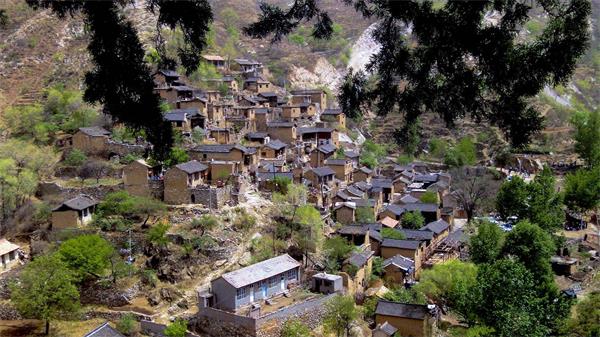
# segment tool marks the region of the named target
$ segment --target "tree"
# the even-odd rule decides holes
[[[529,195],[527,185],[524,180],[517,176],[513,176],[511,180],[506,181],[501,185],[496,198],[496,207],[501,216],[505,219],[515,216],[520,219],[526,218],[527,212],[527,202]]]
[[[366,109],[369,101],[366,98],[365,87],[367,84],[367,79],[365,73],[359,70],[356,73],[351,67],[348,72],[344,77],[339,89],[339,93],[337,97],[340,107],[349,118],[356,118],[362,116],[362,111]]]
[[[95,234],[91,235],[83,235],[72,238],[62,243],[59,248],[57,254],[68,267],[72,270],[74,278],[80,282],[90,277],[100,278],[105,271],[110,265],[110,259],[114,252],[113,246],[107,241],[98,235]]]
[[[435,7],[433,1],[393,1],[373,2],[362,0],[343,1],[364,15],[379,22],[371,37],[382,46],[366,68],[373,74],[375,82],[371,90],[356,88],[348,91],[351,98],[357,95],[364,101],[375,101],[379,115],[401,112],[405,120],[403,131],[396,132],[397,136],[405,135],[422,114],[434,110],[450,125],[467,114],[477,121],[486,121],[500,128],[513,145],[517,147],[528,143],[534,133],[541,131],[543,118],[527,101],[546,87],[566,82],[573,72],[578,58],[585,52],[589,35],[587,23],[591,12],[590,2],[585,0],[571,0],[566,3],[539,1],[528,3],[510,1],[472,2],[449,1]],[[301,24],[310,20],[314,20],[313,37],[330,37],[333,33],[333,21],[318,5],[317,1],[296,0],[285,9],[262,2],[258,21],[244,28],[244,32],[253,38],[263,38],[272,35],[272,41],[277,41],[289,34]],[[525,39],[519,38],[533,12],[533,6],[549,19],[541,34]],[[487,25],[485,14],[493,10],[496,14],[499,25]],[[411,38],[406,40],[406,26],[411,27]],[[344,80],[357,87],[363,81]]]
[[[465,137],[460,140],[457,144],[449,149],[446,153],[444,160],[445,164],[451,167],[461,167],[467,165],[474,165],[477,160],[477,155],[475,145],[470,137]]]
[[[356,222],[361,223],[374,223],[375,221],[375,215],[372,207],[363,206],[361,207],[357,207],[356,210]]]
[[[49,138],[49,134],[51,127],[45,120],[44,113],[42,106],[38,104],[30,105],[10,107],[3,112],[0,121],[0,125],[4,129],[8,131],[8,136],[25,140],[33,140],[39,144],[48,142]]]
[[[565,216],[563,208],[563,197],[557,190],[554,176],[550,168],[545,166],[542,171],[538,173],[532,182],[528,185],[529,195],[529,199],[527,205],[527,218],[531,221],[550,233],[554,233],[558,229],[564,224]]]
[[[385,238],[400,240],[406,239],[405,235],[401,232],[395,229],[386,227],[381,228],[381,235]]]
[[[188,322],[182,319],[176,319],[175,321],[170,324],[164,329],[162,333],[167,337],[185,337],[187,330],[187,326]]]
[[[170,226],[166,223],[159,223],[148,230],[147,235],[147,239],[154,245],[158,247],[162,250],[168,245],[169,241],[166,234]]]
[[[434,265],[433,268],[425,270],[421,273],[419,283],[415,286],[415,290],[424,294],[429,298],[441,305],[446,305],[460,313],[464,313],[470,305],[469,300],[470,293],[476,283],[477,272],[477,268],[474,264],[457,260],[450,260],[443,263]]]
[[[338,271],[343,262],[350,254],[354,248],[345,238],[338,236],[334,236],[336,237],[327,238],[324,243],[323,248],[329,265],[329,269]]]
[[[565,328],[565,332],[568,336],[577,337],[593,337],[600,336],[600,292],[596,290],[589,294],[577,303],[575,307],[575,315],[568,320]]]
[[[425,203],[429,203],[436,204],[439,202],[437,193],[430,191],[425,191],[427,192],[423,193],[419,199],[421,202]]]
[[[167,159],[166,159],[164,163],[166,167],[170,167],[178,164],[186,162],[190,160],[190,158],[185,149],[179,147],[175,147],[173,148],[172,148]]]
[[[493,200],[498,190],[500,183],[498,178],[485,169],[479,168],[464,167],[454,169],[450,171],[452,178],[452,183],[454,190],[450,197],[454,198],[459,206],[466,212],[469,223],[477,213],[488,208],[492,208]]]
[[[554,254],[555,248],[551,235],[546,232],[536,224],[533,224],[528,221],[520,221],[507,236],[501,252],[505,255],[515,257],[531,272],[537,282],[553,283],[553,275],[550,264],[550,257]]]
[[[581,111],[574,114],[571,121],[575,128],[575,133],[574,137],[575,143],[575,150],[578,154],[586,163],[590,167],[594,167],[600,165],[600,110],[596,110],[592,112]]]
[[[204,236],[205,232],[213,229],[219,226],[219,222],[217,218],[214,216],[209,214],[205,214],[198,218],[194,218],[191,223],[191,227],[194,229],[199,229],[201,232],[200,236]]]
[[[73,166],[79,166],[86,162],[87,158],[87,156],[82,151],[77,149],[72,149],[66,156],[64,162],[66,165]]]
[[[104,162],[95,160],[93,161],[87,161],[84,165],[79,168],[78,173],[79,178],[83,181],[89,178],[95,178],[98,185],[100,178],[104,177],[110,170],[110,166]]]
[[[386,293],[383,297],[386,300],[396,302],[412,304],[419,304],[423,305],[427,304],[427,300],[423,293],[419,292],[414,288],[407,289],[403,287],[397,287]]]
[[[592,210],[600,205],[600,166],[592,169],[580,169],[565,176],[564,187],[564,194],[565,204],[571,209],[582,211]]]
[[[288,319],[283,325],[281,332],[281,337],[311,337],[311,330],[304,323],[299,320],[295,319]]]
[[[354,320],[356,320],[358,316],[358,311],[354,303],[354,299],[350,296],[333,296],[325,305],[325,314],[323,318],[324,330],[330,333],[335,333],[337,337],[348,336],[351,327]]]
[[[470,260],[477,264],[488,263],[493,263],[500,255],[504,242],[504,235],[501,229],[496,224],[486,221],[479,224],[477,228],[477,233],[470,238],[469,247]]]
[[[116,326],[117,330],[127,336],[133,336],[138,333],[137,332],[139,328],[138,329],[138,324],[136,320],[134,315],[132,313],[128,313],[124,315],[123,315],[119,321],[118,321]]]
[[[418,211],[410,211],[412,212],[407,212],[402,215],[401,222],[403,227],[411,229],[417,229],[421,228],[424,224],[425,220],[422,214]]]
[[[145,226],[150,217],[158,215],[162,213],[166,210],[166,205],[163,203],[155,199],[147,197],[131,196],[125,191],[118,191],[107,194],[103,200],[98,206],[97,213],[97,218],[116,216],[120,216],[126,219],[133,219],[138,218],[143,219],[142,226]]]
[[[79,294],[76,286],[74,285],[72,275],[65,263],[56,255],[47,255],[38,257],[27,265],[19,277],[18,282],[11,285],[11,300],[21,315],[25,317],[39,319],[45,321],[45,334],[49,335],[50,323],[51,320],[63,318],[71,316],[79,310]]]

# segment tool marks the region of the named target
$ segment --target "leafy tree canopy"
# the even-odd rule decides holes
[[[401,222],[403,227],[411,229],[418,229],[422,227],[425,223],[425,220],[422,214],[418,211],[410,211],[412,212],[407,212],[402,215],[402,217]]]
[[[575,150],[588,166],[592,167],[600,165],[600,110],[596,110],[592,112],[581,111],[576,113],[572,118],[571,122],[575,127]]]
[[[114,253],[114,247],[108,241],[96,234],[91,235],[83,235],[72,238],[62,243],[58,250],[58,255],[67,266],[73,271],[73,275],[77,280],[82,281],[91,277],[96,278],[101,277],[104,272],[110,265],[110,258]]]
[[[469,253],[472,261],[477,264],[484,263],[492,263],[499,257],[504,243],[504,234],[500,228],[497,225],[490,222],[481,222],[477,228],[477,233],[470,238],[469,249]]]
[[[573,173],[566,174],[564,185],[564,193],[565,203],[569,208],[580,211],[591,210],[600,205],[600,166],[592,169],[580,169]]]

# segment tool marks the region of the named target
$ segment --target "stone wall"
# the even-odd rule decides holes
[[[237,315],[233,313],[213,308],[207,307],[205,308],[201,308],[198,314],[198,329],[212,337],[252,337],[256,336],[257,324],[257,320],[253,318],[244,316]]]
[[[103,200],[105,196],[109,193],[115,192],[123,189],[123,184],[107,186],[103,185],[99,186],[93,186],[81,188],[68,188],[62,187],[53,182],[41,182],[38,186],[36,193],[36,196],[45,200],[56,201],[61,202],[75,197],[84,194],[91,196],[97,200]]]
[[[151,197],[152,197],[159,200],[164,200],[164,180],[150,180],[148,181]]]
[[[225,205],[231,198],[231,187],[227,186],[220,188],[215,188],[207,186],[200,186],[190,189],[190,193],[193,197],[193,199],[197,204],[201,204],[211,209],[217,209]]]
[[[109,156],[117,155],[122,158],[128,154],[132,154],[142,156],[146,153],[147,148],[146,145],[135,144],[131,144],[113,141],[109,140],[107,143],[107,151]]]

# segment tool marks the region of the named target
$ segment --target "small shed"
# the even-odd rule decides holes
[[[327,294],[343,291],[343,281],[342,276],[325,273],[319,273],[314,275],[311,279],[311,291]]]
[[[98,203],[94,198],[86,195],[80,195],[80,196],[67,200],[57,207],[52,212],[52,229],[54,230],[67,228],[71,228],[88,224],[92,220],[92,216]]]
[[[9,267],[15,263],[18,259],[18,252],[17,252],[20,248],[19,246],[3,238],[0,241],[0,259],[2,263],[3,268],[5,269]]]

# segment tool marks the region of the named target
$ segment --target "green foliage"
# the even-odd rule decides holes
[[[475,145],[470,137],[464,137],[454,146],[447,150],[446,154],[444,158],[444,163],[451,167],[459,167],[467,165],[474,165],[477,161],[477,154]]]
[[[381,228],[381,234],[384,238],[400,240],[406,239],[405,235],[401,232],[395,229],[386,227]]]
[[[377,296],[373,296],[365,299],[364,303],[363,301],[362,311],[365,318],[368,318],[372,320],[374,319],[376,309],[379,299]]]
[[[575,150],[588,166],[592,167],[600,165],[600,110],[596,110],[592,112],[581,111],[572,116],[571,122],[575,128],[575,133],[574,137],[575,143]]]
[[[445,157],[444,156],[447,150],[447,141],[438,138],[434,138],[430,140],[429,145],[429,152],[432,157],[437,159],[441,159]]]
[[[419,198],[421,202],[425,203],[429,203],[436,204],[439,202],[437,193],[431,191],[427,191]]]
[[[331,333],[335,333],[338,337],[344,333],[348,335],[351,325],[358,317],[358,310],[355,306],[353,297],[349,296],[335,296],[325,304],[325,314],[323,318],[323,325],[326,332]]]
[[[51,125],[45,121],[44,111],[41,105],[28,105],[24,106],[8,107],[1,116],[0,125],[2,128],[8,131],[10,137],[19,138],[25,140],[29,140],[33,139],[36,143],[47,143],[49,139],[49,134],[51,127]]]
[[[235,210],[237,214],[233,223],[234,228],[238,230],[245,231],[250,230],[250,229],[255,227],[256,226],[257,218],[252,215],[246,212],[246,210],[238,207]]]
[[[190,158],[185,149],[178,147],[173,147],[170,152],[168,157],[164,162],[165,167],[169,167],[182,163],[186,162],[190,160]]]
[[[504,235],[501,229],[497,225],[490,222],[481,222],[477,228],[477,233],[470,238],[469,249],[469,253],[472,261],[477,264],[486,263],[493,263],[500,255],[504,242]]]
[[[155,199],[147,197],[131,196],[125,191],[118,191],[107,194],[103,200],[98,206],[96,216],[96,221],[112,216],[118,216],[128,220],[140,218],[144,217],[144,225],[150,217],[158,215],[166,211],[166,205]]]
[[[398,157],[396,161],[399,165],[407,165],[413,162],[414,161],[414,157],[409,155],[404,154],[399,156]]]
[[[398,287],[392,289],[383,296],[384,299],[389,301],[405,303],[414,304],[420,304],[422,305],[427,304],[427,300],[424,294],[416,290],[415,288],[407,289],[403,287]]]
[[[502,252],[505,255],[514,257],[524,265],[532,274],[537,282],[553,283],[552,272],[549,262],[555,250],[554,241],[550,235],[537,225],[526,221],[521,221],[507,234]]]
[[[251,243],[252,263],[256,263],[262,261],[272,258],[276,256],[281,252],[285,251],[287,245],[284,241],[268,236],[263,236],[258,238],[254,238]]]
[[[117,322],[116,327],[118,331],[127,336],[133,336],[138,333],[139,328],[138,323],[135,317],[132,313],[128,313],[124,315],[123,315],[119,321]]]
[[[305,204],[296,209],[292,222],[295,225],[299,225],[293,229],[295,229],[292,236],[296,244],[304,251],[316,252],[322,241],[322,231],[324,224],[319,211],[312,205]]]
[[[187,321],[186,321],[182,319],[176,319],[175,321],[170,324],[164,329],[162,333],[167,337],[185,337],[187,330],[187,325],[188,325]]]
[[[575,307],[575,315],[568,320],[565,328],[565,332],[568,336],[579,337],[591,337],[600,336],[600,291],[594,291],[579,301]]]
[[[213,215],[209,214],[205,214],[198,218],[194,218],[191,223],[191,228],[200,230],[201,231],[201,235],[204,235],[206,231],[209,231],[218,227],[219,225],[219,221],[217,217]]]
[[[425,223],[425,220],[422,214],[418,211],[410,211],[412,212],[407,212],[403,214],[401,219],[401,223],[404,228],[414,229],[418,229],[422,227]]]
[[[72,149],[66,156],[64,160],[64,163],[69,166],[80,166],[87,161],[87,156],[81,150],[77,149]]]
[[[504,182],[499,189],[496,199],[496,207],[500,215],[505,219],[514,216],[520,218],[524,218],[527,213],[527,200],[529,196],[527,185],[525,181],[518,176],[514,176],[511,180]]]
[[[35,209],[34,213],[32,217],[32,221],[37,224],[41,224],[49,222],[51,218],[52,209],[48,203],[44,202],[39,202],[35,204]]]
[[[67,318],[74,315],[79,309],[79,292],[73,282],[73,278],[71,272],[62,260],[56,255],[46,255],[38,257],[26,265],[19,277],[19,282],[11,284],[11,301],[22,316],[28,318],[33,318],[46,321],[46,335],[48,331],[49,322],[56,319]]]
[[[564,192],[565,204],[571,209],[582,211],[594,209],[600,205],[600,166],[592,169],[580,169],[573,173],[570,173],[565,176],[564,187]]]
[[[434,265],[432,269],[426,269],[422,271],[419,282],[415,287],[415,291],[425,294],[428,298],[433,300],[438,303],[450,306],[459,312],[463,312],[468,309],[470,292],[476,284],[477,268],[474,264],[457,260],[450,260],[443,263]]]
[[[91,278],[97,278],[101,277],[110,265],[110,258],[115,252],[113,246],[107,241],[98,235],[94,234],[92,235],[83,235],[72,238],[62,243],[59,248],[57,254],[67,266],[71,269],[76,280],[81,281]]]
[[[283,325],[281,332],[281,337],[311,337],[311,331],[306,324],[301,321],[297,319],[288,319]]]
[[[387,150],[385,146],[376,143],[368,139],[362,145],[360,161],[362,165],[364,165],[370,168],[373,168],[377,166],[380,160],[384,158],[387,154]]]
[[[361,206],[363,207],[357,207],[356,210],[356,222],[361,223],[374,223],[375,221],[375,216],[373,208],[365,206]]]
[[[148,241],[155,245],[159,247],[166,247],[170,241],[166,235],[169,229],[169,224],[165,223],[159,223],[149,229],[146,236]]]
[[[275,176],[273,180],[273,182],[276,187],[275,189],[276,191],[285,195],[288,193],[289,188],[292,183],[292,181],[289,177],[283,176]]]
[[[218,245],[216,241],[212,238],[210,236],[204,235],[203,236],[197,237],[192,240],[192,247],[197,250],[202,251],[207,251],[213,249]]]
[[[156,287],[159,281],[157,275],[156,271],[152,269],[145,269],[140,271],[140,278],[142,282],[143,283],[151,286],[152,287]]]
[[[291,34],[287,37],[290,42],[299,46],[301,46],[305,45],[306,42],[304,37],[302,35],[298,34]]]
[[[329,270],[335,271],[339,270],[344,260],[348,258],[350,254],[354,249],[354,248],[345,238],[338,236],[326,238],[323,247],[326,257]]]

